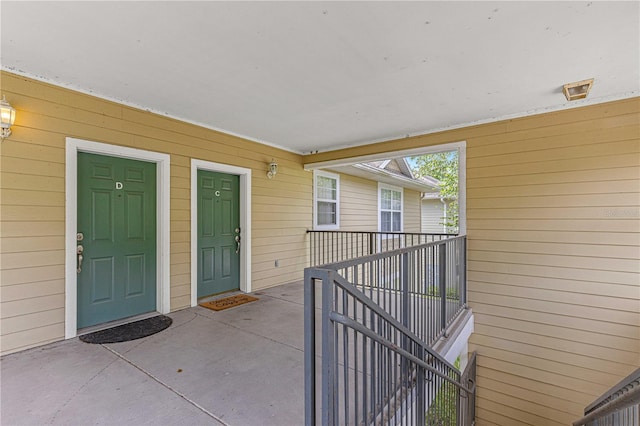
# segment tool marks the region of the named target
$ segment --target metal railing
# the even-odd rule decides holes
[[[424,244],[457,236],[457,234],[434,234],[418,233],[384,232],[342,231],[327,231],[307,230],[309,237],[310,259],[309,267],[338,262],[387,251]]]
[[[640,424],[640,367],[601,396],[601,397],[585,408],[584,417],[574,422],[572,426],[636,426]]]
[[[319,420],[325,425],[370,423],[375,424],[413,424],[470,425],[474,420],[475,356],[462,374],[430,347],[444,334],[447,327],[465,307],[466,298],[465,277],[465,237],[457,237],[305,270],[305,421],[308,426]],[[316,410],[316,334],[315,315],[317,282],[321,285],[322,362],[321,411]]]

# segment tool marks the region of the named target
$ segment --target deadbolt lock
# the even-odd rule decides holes
[[[78,232],[76,238],[78,242],[83,241],[84,237],[83,233],[82,232]]]

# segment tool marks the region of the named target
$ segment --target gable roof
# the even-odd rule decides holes
[[[421,192],[433,192],[437,193],[439,190],[439,183],[435,178],[414,177],[410,166],[404,157],[354,164],[346,166],[333,167],[329,170],[360,177]]]

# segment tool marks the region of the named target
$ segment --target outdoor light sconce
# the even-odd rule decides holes
[[[278,167],[278,164],[273,160],[272,160],[268,167],[267,176],[270,180],[271,179],[276,176]]]
[[[567,100],[570,101],[586,98],[593,84],[594,79],[587,79],[589,80],[578,81],[580,82],[571,83],[563,85],[563,92]]]
[[[11,131],[10,127],[14,124],[16,111],[6,100],[4,94],[1,101],[0,99],[0,142],[6,138],[11,135]]]

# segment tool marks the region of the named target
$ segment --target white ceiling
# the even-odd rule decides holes
[[[476,123],[635,96],[640,94],[640,2],[143,2],[1,2],[1,68],[301,153],[328,150]],[[588,99],[568,104],[561,92],[561,84],[594,77],[596,82]]]

